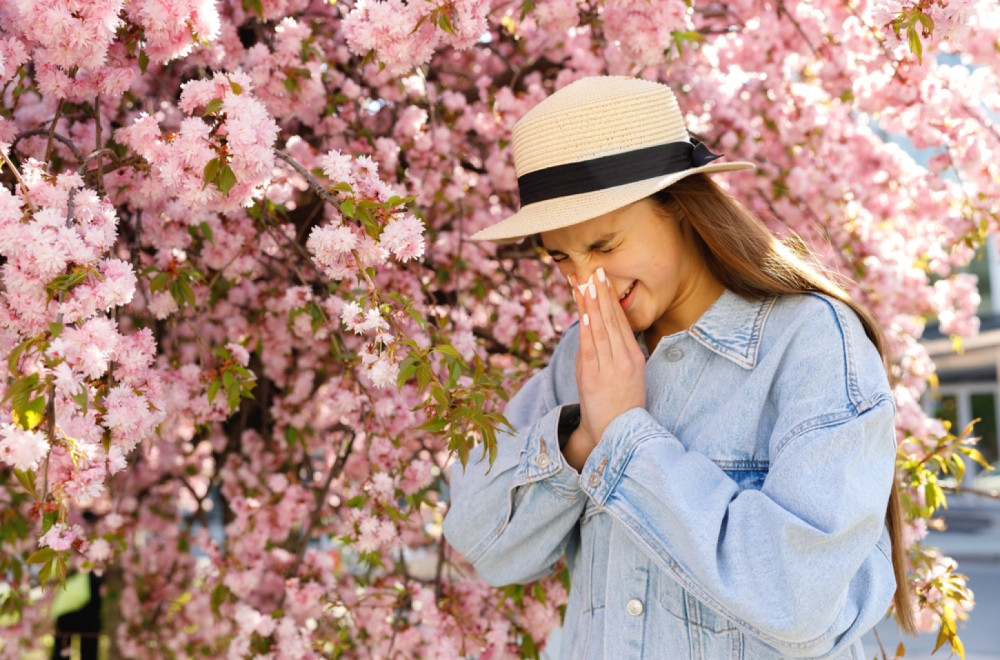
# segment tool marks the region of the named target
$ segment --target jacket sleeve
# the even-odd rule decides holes
[[[558,424],[564,404],[576,401],[559,401],[575,395],[575,380],[565,393],[558,387],[556,374],[567,370],[559,367],[560,360],[574,360],[573,349],[564,339],[557,348],[549,366],[533,376],[510,401],[504,413],[515,432],[498,434],[498,455],[491,467],[484,458],[463,468],[456,460],[450,471],[450,506],[443,525],[444,534],[450,544],[468,559],[487,582],[496,586],[532,581],[551,573],[555,564],[564,554],[588,499],[579,487],[579,474],[565,462],[559,447]]]
[[[811,411],[809,416],[792,413],[779,437],[771,438],[771,464],[761,489],[743,489],[707,456],[690,450],[644,409],[635,408],[614,419],[584,466],[580,485],[593,501],[623,524],[651,557],[673,575],[693,595],[787,657],[816,657],[839,651],[853,642],[883,617],[895,587],[884,520],[895,460],[894,405],[887,387],[868,400],[867,407]],[[802,405],[789,401],[789,407],[798,411]]]

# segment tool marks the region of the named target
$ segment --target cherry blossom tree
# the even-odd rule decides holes
[[[568,587],[565,573],[528,586],[490,589],[441,538],[448,462],[495,451],[504,398],[538,367],[573,316],[566,286],[532,245],[473,244],[467,237],[517,208],[516,180],[507,143],[514,122],[548,93],[584,75],[612,73],[664,80],[676,90],[693,133],[727,156],[757,163],[757,172],[725,176],[725,184],[789,241],[806,243],[874,310],[890,338],[918,615],[921,626],[961,650],[955,626],[973,603],[953,560],[922,544],[929,520],[946,499],[938,478],[977,457],[971,437],[923,414],[918,400],[936,376],[919,339],[929,318],[957,341],[977,332],[975,279],[961,271],[996,225],[1000,191],[1000,10],[989,0],[834,0],[796,1],[462,0],[21,0],[0,7],[0,434],[0,658],[19,658],[43,649],[53,595],[72,572],[99,572],[108,595],[106,626],[113,658],[533,657],[559,622]]]

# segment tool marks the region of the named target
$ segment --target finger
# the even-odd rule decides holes
[[[605,329],[607,333],[610,350],[613,359],[622,359],[628,355],[631,343],[636,343],[622,309],[615,291],[609,279],[602,268],[597,268],[596,277],[597,300]]]
[[[574,297],[580,317],[579,332],[578,364],[583,368],[594,368],[597,359],[591,325],[593,316],[588,312],[588,295],[586,286],[582,288],[576,285],[575,275],[572,280],[574,284]]]
[[[610,280],[605,274],[605,282],[608,288],[609,298],[609,307],[612,312],[612,317],[614,320],[619,332],[623,338],[634,337],[634,334],[629,323],[627,316],[621,306],[619,299],[619,293]],[[603,269],[600,269],[601,274],[604,274]]]
[[[584,299],[586,312],[589,316],[590,331],[598,361],[598,368],[608,368],[613,365],[614,355],[611,343],[612,339],[605,321],[606,315],[602,310],[600,298],[607,295],[600,290],[607,285],[597,282],[593,274],[585,286],[582,295]]]

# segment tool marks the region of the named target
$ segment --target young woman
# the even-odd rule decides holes
[[[907,629],[910,621],[895,480],[894,403],[880,354],[882,341],[877,326],[841,289],[809,268],[773,238],[760,221],[715,185],[707,174],[754,167],[747,163],[726,163],[690,140],[672,92],[662,84],[630,78],[584,78],[558,91],[527,113],[514,129],[513,146],[521,196],[521,211],[474,237],[505,242],[535,235],[573,286],[581,321],[566,331],[546,368],[529,380],[504,411],[516,432],[500,438],[495,464],[456,465],[451,472],[451,507],[444,525],[447,538],[494,585],[525,582],[547,575],[565,555],[572,581],[561,644],[562,658],[765,659],[792,657],[863,658],[860,637],[884,616],[893,599]]]

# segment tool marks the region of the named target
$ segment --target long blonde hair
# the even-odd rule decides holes
[[[715,277],[730,290],[745,297],[757,299],[776,295],[809,292],[819,292],[841,301],[857,314],[868,336],[882,357],[884,366],[888,364],[884,335],[872,315],[849,296],[843,288],[803,259],[775,237],[757,216],[718,187],[707,175],[696,173],[653,195],[653,200],[672,217],[689,224],[706,263]],[[894,602],[896,618],[903,630],[915,635],[914,615],[907,572],[907,553],[902,537],[904,521],[897,474],[894,478],[887,505],[886,522],[891,541],[891,553],[896,583]]]

